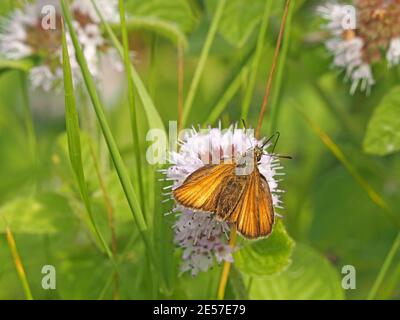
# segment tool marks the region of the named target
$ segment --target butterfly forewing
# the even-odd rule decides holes
[[[183,184],[173,191],[174,198],[182,205],[189,208],[212,212],[215,212],[217,201],[226,178],[233,175],[235,168],[235,164],[220,164],[216,165],[207,165],[197,170],[187,177]]]

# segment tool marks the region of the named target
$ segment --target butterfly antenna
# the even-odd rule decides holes
[[[293,158],[293,157],[286,155],[275,154],[271,154],[270,157],[282,159],[287,159],[292,160]]]
[[[247,130],[247,126],[245,120],[243,118],[241,119],[243,126],[243,127],[246,131]]]
[[[280,137],[280,133],[281,132],[277,131],[271,137],[265,141],[261,147],[262,150],[274,137],[276,137],[273,147],[270,154],[269,153],[270,158],[289,159],[294,159],[290,156],[286,155],[274,154],[275,149]]]
[[[273,147],[271,154],[272,153],[273,153],[277,144],[277,143],[279,140],[280,136],[280,132],[278,131],[276,132],[265,141],[260,148],[262,149],[275,137],[276,137]]]

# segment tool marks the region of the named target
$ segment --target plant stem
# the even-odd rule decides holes
[[[33,298],[29,284],[26,275],[20,255],[19,255],[15,240],[11,231],[5,221],[6,227],[6,236],[8,244],[8,245],[12,254],[14,262],[16,269],[24,290],[26,299],[29,300],[33,300]]]
[[[285,67],[289,46],[289,42],[291,30],[293,14],[294,14],[295,2],[289,10],[286,25],[286,29],[284,37],[282,46],[282,50],[278,64],[278,66],[276,78],[275,85],[272,96],[271,111],[271,115],[270,128],[269,133],[272,135],[276,130],[278,118],[279,118],[280,108],[276,107],[279,101],[283,78],[283,72]]]
[[[126,258],[131,248],[136,242],[138,238],[137,234],[132,234],[129,239],[127,243],[123,249],[121,254],[120,255],[117,260],[117,262],[118,268]],[[107,280],[104,286],[99,295],[98,300],[103,300],[109,288],[112,283],[113,277],[113,275],[110,275]]]
[[[223,267],[218,289],[217,298],[218,300],[222,300],[224,299],[226,287],[228,280],[231,267],[231,263],[227,261],[225,261]],[[237,230],[236,226],[233,226],[230,233],[230,239],[229,244],[232,249],[236,244],[237,234]]]
[[[214,106],[211,112],[204,123],[205,126],[214,124],[218,119],[228,104],[238,91],[243,84],[243,78],[247,72],[247,67],[251,60],[254,55],[255,45],[249,46],[249,48],[240,60],[237,65],[231,73],[226,82],[222,88],[217,96],[217,98],[213,104]]]
[[[367,300],[371,300],[375,299],[378,290],[382,283],[395,255],[399,249],[400,247],[400,232],[399,232],[396,237],[388,254],[383,264],[373,285],[368,295]]]
[[[245,93],[242,110],[242,119],[246,119],[247,117],[251,102],[255,86],[260,63],[265,42],[266,35],[269,23],[270,12],[271,12],[272,1],[266,1],[265,6],[264,12],[261,24],[257,42],[256,49],[253,62],[251,68],[250,76],[247,88]]]
[[[179,44],[177,49],[178,53],[178,133],[182,130],[183,126],[183,122],[182,124],[183,119],[184,101],[184,49],[183,45]]]
[[[128,96],[130,109],[131,123],[131,127],[134,146],[136,149],[134,153],[136,162],[137,184],[139,188],[140,201],[141,205],[142,211],[145,212],[145,205],[144,184],[142,164],[142,160],[140,147],[139,132],[139,128],[137,116],[137,109],[135,101],[135,95],[134,86],[132,78],[132,71],[130,67],[131,63],[130,60],[128,35],[126,25],[126,17],[124,4],[124,0],[119,0],[119,6],[121,25],[122,40],[123,44],[125,69],[127,79],[128,87]]]
[[[259,116],[258,123],[256,131],[256,137],[259,137],[263,121],[263,119],[269,99],[276,68],[278,60],[282,42],[283,37],[286,23],[291,2],[291,0],[287,0],[286,3],[282,20],[276,47],[275,50],[271,68],[268,79],[261,109]]]
[[[183,120],[182,122],[184,126],[191,110],[196,93],[205,65],[210,49],[217,31],[219,23],[221,19],[224,8],[227,0],[219,0],[218,3],[217,8],[215,13],[209,30],[206,39],[195,73],[191,83],[187,97],[184,105]]]
[[[92,143],[89,140],[89,146],[94,166],[99,183],[100,187],[103,197],[105,206],[107,213],[108,222],[111,233],[111,247],[113,256],[115,261],[117,257],[117,240],[115,228],[114,214],[112,204],[103,179],[96,156]],[[119,291],[119,274],[117,269],[114,274],[114,279],[115,283],[114,288],[114,293],[113,295],[115,300],[118,300],[120,296]]]

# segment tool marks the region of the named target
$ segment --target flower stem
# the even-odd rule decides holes
[[[218,28],[218,26],[222,16],[223,10],[227,1],[225,0],[220,0],[216,10],[209,30],[202,50],[199,62],[196,68],[194,76],[189,89],[188,95],[185,102],[183,116],[183,126],[187,119],[189,114],[192,107],[195,96],[205,65],[212,44]]]
[[[231,267],[231,262],[225,261],[223,267],[218,289],[217,298],[218,300],[222,300],[224,299],[226,287],[228,280]],[[236,226],[233,226],[230,233],[230,238],[229,245],[233,248],[236,244],[237,234],[237,230]]]
[[[13,257],[14,262],[16,269],[24,290],[25,294],[27,300],[33,300],[33,297],[31,291],[21,259],[17,249],[16,243],[12,233],[6,222],[5,221],[6,227],[6,236],[8,244],[9,247]]]
[[[256,131],[256,137],[259,137],[260,132],[263,121],[263,119],[269,99],[276,68],[278,61],[280,51],[286,23],[289,11],[291,0],[287,0],[286,3],[282,20],[276,47],[275,50],[271,68],[269,74],[262,105],[261,110],[259,116],[258,123]]]
[[[367,299],[370,300],[376,299],[375,298],[378,290],[390,266],[397,251],[399,250],[400,246],[400,232],[399,232],[395,239],[389,252],[383,264],[373,285],[368,295]]]

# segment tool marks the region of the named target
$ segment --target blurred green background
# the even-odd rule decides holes
[[[327,147],[298,110],[299,108],[338,145],[358,174],[384,199],[399,221],[400,217],[400,161],[398,152],[381,156],[365,152],[364,138],[371,118],[387,94],[395,95],[397,110],[391,117],[400,118],[398,91],[400,73],[398,68],[387,70],[385,66],[376,66],[377,83],[368,97],[363,93],[349,94],[349,84],[343,82],[343,75],[330,68],[332,58],[325,49],[322,41],[315,41],[321,22],[314,10],[319,1],[302,1],[296,0],[291,25],[281,53],[286,56],[281,72],[280,87],[274,86],[272,98],[277,109],[275,128],[271,128],[270,108],[266,114],[262,133],[267,136],[275,129],[280,131],[281,137],[277,149],[278,153],[291,155],[294,159],[285,161],[283,222],[289,235],[296,242],[290,266],[271,275],[253,275],[233,269],[227,290],[226,298],[283,299],[365,299],[369,292],[395,239],[399,229],[365,191],[360,184]],[[113,267],[88,231],[86,214],[69,164],[63,113],[63,93],[29,92],[38,142],[36,160],[29,156],[19,70],[1,69],[0,79],[0,217],[5,216],[14,237],[35,299],[83,299],[112,298]],[[178,265],[182,254],[173,244],[171,227],[175,217],[162,215],[171,209],[172,203],[159,204],[162,183],[157,181],[162,176],[150,167],[146,193],[148,206],[145,214],[152,222],[161,276],[156,277],[151,269],[122,191],[102,138],[94,141],[114,210],[118,248],[121,257],[120,280],[120,297],[125,299],[180,298],[214,299],[221,266],[193,278],[188,274],[179,275]],[[241,120],[241,111],[249,78],[252,54],[256,45],[265,0],[229,0],[211,48],[187,124],[207,124],[208,118],[234,79],[239,88],[211,125],[216,125],[220,119],[224,128]],[[137,25],[131,28],[130,38],[136,59],[135,64],[166,126],[178,117],[177,47],[173,39],[162,31]],[[131,0],[126,2],[129,14],[145,19],[154,17],[171,25],[189,41],[185,51],[185,94],[189,88],[218,0]],[[122,78],[121,87],[104,98],[108,119],[124,159],[130,169],[135,162],[130,133],[126,81]],[[256,126],[281,19],[284,1],[273,1],[269,25],[257,74],[255,91],[246,122],[250,126]],[[0,299],[24,299],[24,294],[5,235],[5,226],[0,218]],[[96,221],[106,238],[110,239],[106,210],[88,147],[83,143],[84,166]],[[400,255],[397,250],[376,295],[380,299],[400,299]],[[41,268],[49,263],[57,269],[57,290],[43,290]],[[356,290],[343,290],[341,286],[343,265],[353,265],[357,270]],[[140,111],[141,129],[143,138],[148,130],[144,114]],[[0,3],[1,16],[5,16],[10,8],[6,0]],[[78,101],[78,108],[89,102],[83,98]],[[142,151],[146,151],[146,140],[142,138]],[[397,150],[400,130],[397,126]],[[166,279],[166,284],[160,284],[160,278]]]

